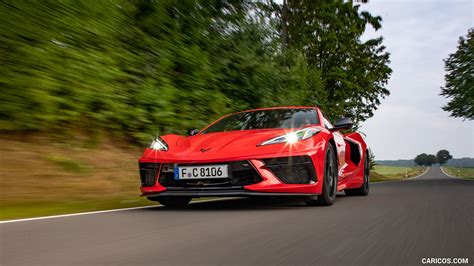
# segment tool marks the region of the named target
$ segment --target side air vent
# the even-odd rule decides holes
[[[293,156],[291,157],[285,157],[266,159],[264,161],[266,167],[280,180],[284,183],[291,184],[308,184],[312,181],[317,181],[316,175],[310,156]]]
[[[160,164],[156,163],[141,163],[139,164],[139,168],[141,183],[142,187],[147,187],[154,186],[156,183],[156,179],[160,168]]]
[[[356,165],[358,165],[361,160],[361,155],[359,147],[359,145],[347,139],[345,139],[346,143],[349,144],[350,148],[350,160]]]

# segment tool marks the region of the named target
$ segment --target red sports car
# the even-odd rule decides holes
[[[349,129],[353,125],[350,118],[342,118],[332,125],[318,107],[277,107],[244,111],[224,116],[200,131],[192,129],[187,137],[173,134],[157,137],[139,160],[142,195],[153,201],[157,201],[166,206],[182,207],[188,204],[192,198],[203,197],[247,196],[301,196],[307,205],[332,205],[335,200],[337,192],[344,190],[347,195],[369,195],[369,163],[367,146],[360,134],[355,132],[342,134],[338,130]]]

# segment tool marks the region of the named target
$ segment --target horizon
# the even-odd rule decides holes
[[[414,160],[414,158],[410,158],[412,159],[375,159],[375,161],[392,161],[407,160]],[[448,162],[452,160],[461,159],[474,159],[474,157],[459,157],[461,158],[457,157],[459,158],[453,158],[448,160]]]

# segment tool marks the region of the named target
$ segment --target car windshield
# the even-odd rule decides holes
[[[244,130],[259,129],[282,128],[300,128],[308,125],[319,124],[319,120],[315,109],[305,108],[295,108],[293,109],[279,109],[261,110],[239,113],[227,116],[212,125],[202,132],[203,134],[207,133],[229,131]]]

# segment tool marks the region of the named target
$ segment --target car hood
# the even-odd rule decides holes
[[[161,137],[169,146],[169,151],[158,151],[151,149],[146,149],[143,158],[164,159],[171,161],[189,161],[212,160],[237,158],[241,156],[261,155],[264,154],[275,153],[275,148],[282,151],[284,145],[277,145],[257,146],[266,140],[283,135],[296,129],[291,130],[287,129],[264,129],[262,130],[245,130],[200,134],[193,136],[181,136],[172,134]],[[307,142],[306,140],[299,142]]]

